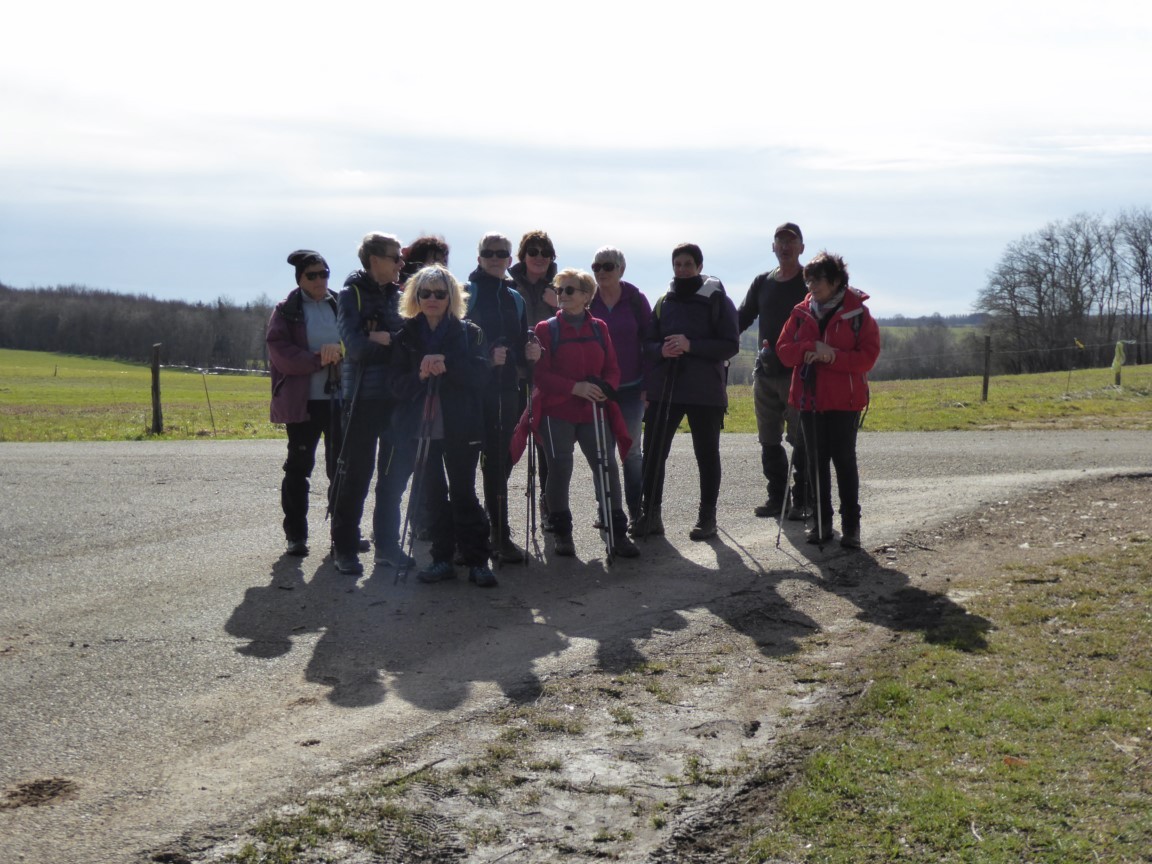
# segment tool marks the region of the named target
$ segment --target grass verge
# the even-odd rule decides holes
[[[1115,388],[1113,373],[1107,368],[993,378],[987,403],[980,400],[982,381],[979,377],[872,383],[872,400],[864,431],[931,431],[1033,428],[1152,429],[1152,363],[1123,369],[1123,387]],[[37,352],[0,350],[0,441],[136,440],[151,437],[151,370],[144,365]],[[282,437],[282,428],[268,422],[269,381],[263,377],[203,375],[194,372],[162,370],[161,379],[164,438],[175,440],[209,437],[226,439]],[[729,386],[729,411],[725,419],[726,432],[756,433],[751,386]]]
[[[964,602],[968,611],[996,623],[983,650],[960,650],[947,639],[906,637],[867,661],[865,673],[874,683],[853,708],[797,744],[810,753],[753,833],[757,836],[734,860],[757,862],[977,862],[993,864],[1147,861],[1152,842],[1152,651],[1146,636],[1152,623],[1152,542],[1144,535],[1119,539],[1128,547],[1103,558],[1074,557],[954,582],[954,590],[975,592]]]

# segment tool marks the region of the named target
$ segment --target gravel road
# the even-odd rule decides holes
[[[282,556],[278,496],[282,441],[36,445],[0,444],[0,795],[37,780],[61,778],[70,784],[58,799],[43,806],[8,807],[0,797],[0,860],[7,862],[125,862],[188,832],[229,825],[368,756],[498,700],[532,691],[542,677],[591,665],[603,646],[640,637],[708,601],[708,576],[737,566],[767,572],[797,567],[787,532],[778,550],[775,524],[750,515],[764,493],[754,435],[723,436],[724,477],[718,542],[694,545],[685,536],[695,517],[696,476],[686,435],[677,437],[666,497],[667,539],[635,561],[603,568],[589,496],[577,494],[577,559],[503,569],[500,588],[483,592],[461,580],[447,586],[395,585],[391,569],[379,568],[358,581],[337,575],[320,548],[303,561]],[[1152,439],[1144,432],[1000,432],[994,433],[866,434],[859,441],[865,545],[873,548],[902,534],[1028,489],[1084,476],[1152,470]],[[513,513],[523,514],[521,469],[513,476]],[[590,491],[590,475],[578,468],[572,488]],[[311,520],[315,537],[323,536],[321,504]]]

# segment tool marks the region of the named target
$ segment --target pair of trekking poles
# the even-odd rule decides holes
[[[662,383],[660,397],[657,407],[658,413],[656,430],[650,439],[653,445],[652,452],[644,452],[644,482],[639,529],[636,535],[646,540],[651,532],[653,520],[659,508],[658,504],[655,500],[657,487],[662,488],[662,478],[666,456],[664,455],[674,430],[669,429],[672,399],[679,370],[679,356],[667,359],[668,366]]]

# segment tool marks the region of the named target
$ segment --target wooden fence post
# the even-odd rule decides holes
[[[160,391],[160,350],[162,343],[155,343],[152,347],[152,360],[151,364],[152,378],[152,420],[151,433],[158,435],[163,433],[163,424]]]
[[[986,402],[988,398],[990,371],[991,341],[991,337],[986,334],[984,346],[984,371],[982,393],[982,401]]]

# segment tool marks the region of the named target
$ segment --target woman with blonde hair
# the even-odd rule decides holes
[[[496,578],[487,564],[489,556],[489,521],[475,491],[476,471],[484,435],[482,396],[489,374],[488,355],[482,329],[464,319],[467,293],[446,268],[433,264],[410,276],[400,302],[400,313],[405,321],[394,342],[390,389],[397,401],[393,433],[408,439],[426,437],[426,457],[410,493],[419,499],[410,503],[410,508],[423,507],[431,517],[432,564],[417,575],[420,581],[429,583],[455,578],[454,554],[457,550],[469,570],[469,580],[481,587],[496,586]]]

